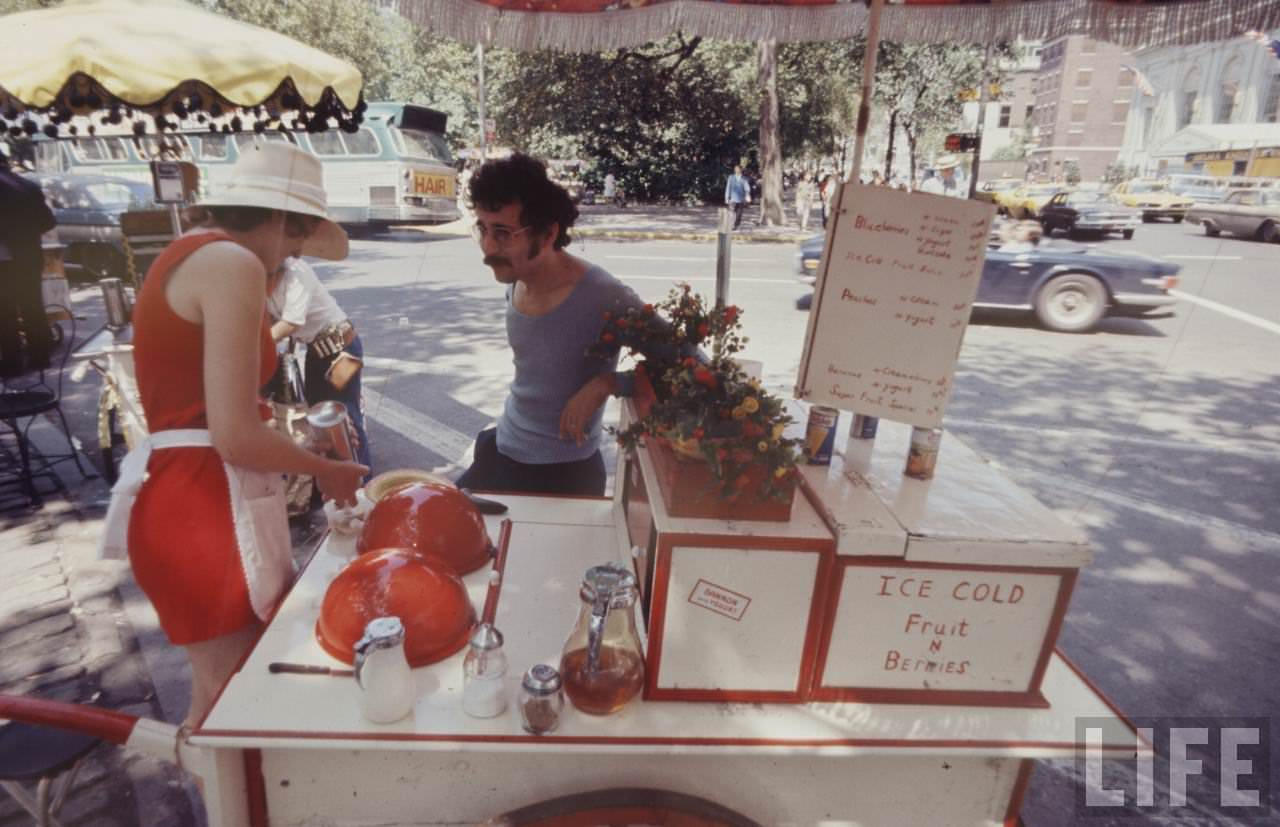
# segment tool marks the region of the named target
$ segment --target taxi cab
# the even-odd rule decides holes
[[[1033,219],[1039,216],[1040,211],[1056,193],[1065,188],[1065,185],[1049,183],[1023,185],[1007,194],[997,193],[997,206],[1003,206],[1008,214],[1016,218],[1025,219]]]
[[[1151,222],[1159,218],[1171,218],[1175,223],[1183,221],[1188,210],[1192,207],[1194,202],[1191,198],[1174,193],[1164,181],[1153,179],[1135,179],[1119,184],[1112,192],[1113,197],[1121,204],[1141,210],[1143,222]]]

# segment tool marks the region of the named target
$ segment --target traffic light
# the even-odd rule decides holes
[[[945,150],[949,152],[966,152],[978,149],[978,136],[973,133],[953,133],[948,135],[945,140]]]

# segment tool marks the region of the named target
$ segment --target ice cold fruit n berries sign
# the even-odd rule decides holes
[[[796,393],[800,399],[923,427],[940,427],[951,389],[955,364],[981,276],[994,208],[982,202],[857,185],[842,186],[811,311]]]

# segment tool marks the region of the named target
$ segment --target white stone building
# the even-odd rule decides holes
[[[1254,148],[1280,147],[1280,59],[1256,41],[1245,37],[1224,41],[1143,50],[1135,56],[1136,67],[1150,86],[1144,91],[1142,82],[1134,85],[1119,161],[1148,176],[1194,170],[1186,166],[1187,153],[1235,150],[1244,153]],[[1232,174],[1244,174],[1243,164],[1238,160]],[[1280,37],[1280,29],[1270,33],[1271,38]]]

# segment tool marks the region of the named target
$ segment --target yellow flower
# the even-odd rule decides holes
[[[732,411],[732,415],[735,420],[739,420],[744,419],[747,415],[747,411],[741,406],[737,406]]]
[[[753,390],[759,391],[761,387],[761,382],[758,378],[752,378],[747,381],[749,385]]]
[[[768,442],[762,440],[757,443],[757,450],[763,453],[768,451]]]
[[[741,404],[747,413],[753,413],[759,410],[759,402],[753,397],[746,397]]]
[[[772,439],[777,440],[781,438],[785,430],[785,425],[782,423],[778,423],[773,426],[772,433]]]
[[[780,478],[786,475],[788,470],[786,467],[780,467],[774,470],[774,475],[776,478]]]

